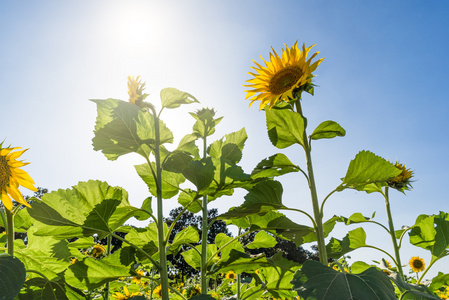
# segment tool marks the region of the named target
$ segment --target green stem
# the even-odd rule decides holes
[[[308,142],[307,137],[306,128],[304,128],[303,136],[304,138],[304,147],[306,158],[307,169],[308,175],[308,181],[309,187],[311,194],[312,206],[314,215],[315,223],[315,230],[317,239],[318,249],[321,264],[327,265],[328,263],[326,248],[324,237],[323,220],[323,212],[320,211],[320,208],[317,194],[315,181],[312,163],[310,142]],[[300,97],[295,103],[296,108],[298,113],[303,117],[302,110],[300,104]]]
[[[241,298],[241,274],[237,274],[237,300],[240,300]]]
[[[169,292],[168,276],[167,261],[164,237],[163,207],[162,190],[162,172],[160,154],[160,138],[159,117],[156,113],[154,107],[150,107],[153,112],[156,138],[154,152],[155,156],[156,172],[156,176],[155,178],[157,190],[157,213],[158,225],[157,223],[158,231],[158,244],[160,269],[160,273],[162,293],[162,300],[169,300],[168,296]]]
[[[207,269],[207,248],[208,226],[208,219],[207,221],[208,214],[207,205],[208,199],[206,194],[202,200],[202,226],[201,259],[201,294],[207,294],[207,279],[206,275]],[[203,138],[203,158],[205,159],[207,154],[206,152],[207,148],[206,137],[205,135]],[[207,130],[204,131],[207,132]]]
[[[384,193],[385,203],[388,221],[389,228],[389,232],[391,237],[394,249],[395,256],[397,264],[398,271],[400,275],[402,280],[404,280],[404,278],[401,261],[400,258],[399,249],[395,233],[393,221],[389,200],[389,190],[388,186],[387,186]]]
[[[433,266],[434,263],[440,259],[438,258],[436,259],[431,261],[428,267],[427,267],[419,278],[417,282],[417,284],[420,284],[424,277],[432,266]]]
[[[112,237],[113,236],[109,235],[107,237],[107,246],[106,253],[108,257],[111,253],[111,251]],[[105,300],[109,300],[109,294],[110,286],[110,282],[107,282],[105,286],[104,299]]]
[[[9,255],[14,256],[14,216],[12,212],[5,208],[7,223],[6,221],[7,239],[7,251]]]

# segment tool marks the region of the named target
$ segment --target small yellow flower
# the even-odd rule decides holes
[[[129,102],[140,107],[144,107],[143,102],[143,101],[148,95],[149,94],[144,94],[142,93],[145,87],[145,83],[141,83],[140,76],[137,76],[137,78],[134,78],[134,76],[128,76],[128,88]]]
[[[76,258],[70,258],[71,262],[71,264],[73,264],[77,262],[79,260]]]
[[[141,276],[134,276],[132,280],[134,283],[139,284],[141,283],[142,276],[145,276],[145,271],[143,270],[138,270],[135,272]]]
[[[97,258],[101,256],[105,251],[104,247],[99,244],[95,244],[91,252],[91,256],[95,258]]]
[[[396,161],[395,166],[395,167],[402,171],[401,172],[401,173],[392,179],[389,180],[388,183],[389,186],[396,189],[400,191],[407,190],[409,190],[409,187],[411,187],[411,178],[413,177],[413,173],[414,172],[409,169],[407,169],[405,164],[403,165],[397,162]]]
[[[200,285],[196,285],[193,287],[191,287],[189,292],[188,295],[189,298],[193,297],[193,296],[201,294],[201,290],[199,286]]]
[[[259,275],[258,274],[260,273],[259,269],[256,269],[255,272],[255,274]]]
[[[235,280],[237,277],[236,273],[231,270],[231,271],[228,272],[225,276],[226,279]]]
[[[419,257],[412,257],[409,262],[410,268],[411,268],[413,272],[419,272],[424,270],[425,268],[425,263],[423,259]]]
[[[126,286],[123,287],[124,293],[125,294],[119,293],[121,292],[116,292],[115,295],[111,296],[119,300],[126,300],[131,298],[131,297],[140,295],[140,293],[138,292],[134,292],[131,294],[130,295],[129,291]]]
[[[290,48],[286,45],[286,50],[282,49],[282,54],[280,57],[273,49],[273,54],[270,52],[270,61],[266,61],[261,57],[265,64],[265,67],[252,60],[258,67],[250,67],[258,73],[249,72],[249,74],[255,77],[246,81],[251,84],[243,85],[252,89],[246,91],[246,99],[252,100],[250,106],[256,101],[261,101],[259,110],[263,109],[267,104],[271,109],[277,102],[284,101],[288,102],[295,97],[295,92],[301,92],[311,87],[313,75],[312,74],[324,58],[318,60],[312,63],[312,60],[317,56],[319,52],[314,53],[307,61],[307,56],[310,50],[315,45],[306,48],[303,43],[302,51],[297,47],[297,42]]]
[[[161,285],[157,286],[153,291],[153,295],[158,296],[156,297],[162,298],[162,289]]]
[[[34,187],[34,182],[27,172],[26,172],[19,168],[29,164],[17,159],[28,149],[14,152],[16,150],[21,149],[20,147],[8,148],[2,148],[3,142],[0,145],[0,198],[5,208],[11,211],[13,207],[11,198],[19,203],[28,207],[32,207],[25,201],[22,194],[19,190],[19,186],[22,186],[32,191],[37,191],[37,187]]]

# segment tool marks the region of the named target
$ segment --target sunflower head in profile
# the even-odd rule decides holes
[[[142,83],[140,79],[140,75],[135,78],[134,76],[128,76],[128,88],[129,102],[142,108],[146,107],[150,104],[143,101],[148,95],[149,94],[143,94],[143,92],[146,82]]]
[[[20,167],[30,164],[17,159],[28,149],[17,151],[20,147],[12,147],[3,148],[3,141],[0,144],[0,198],[4,206],[11,211],[13,207],[12,199],[28,207],[32,207],[25,201],[22,194],[19,190],[19,186],[21,186],[36,192],[37,188],[34,186],[34,182],[27,172],[23,171]]]
[[[251,100],[250,106],[256,101],[261,101],[259,110],[263,109],[268,104],[270,109],[278,102],[283,101],[288,102],[293,99],[303,91],[313,93],[312,77],[316,76],[312,74],[324,59],[324,57],[312,63],[312,60],[317,56],[319,52],[314,53],[308,60],[307,56],[310,50],[314,45],[306,48],[303,43],[302,51],[298,48],[297,42],[291,47],[286,46],[286,50],[282,49],[282,54],[280,57],[272,47],[273,53],[270,53],[270,61],[266,61],[261,57],[265,64],[265,67],[254,61],[257,67],[252,67],[257,73],[249,72],[254,78],[246,81],[250,84],[243,85],[252,89],[246,91],[246,99]]]
[[[409,262],[410,268],[411,268],[413,272],[419,272],[424,270],[425,268],[425,263],[423,259],[419,257],[412,257]]]
[[[387,182],[389,186],[402,192],[405,190],[409,190],[411,187],[411,180],[413,176],[413,172],[409,169],[407,169],[405,164],[403,165],[397,162],[396,161],[395,166],[395,167],[402,171],[401,172],[401,173]]]

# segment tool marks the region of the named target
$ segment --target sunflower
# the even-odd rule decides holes
[[[92,250],[91,255],[92,256],[95,258],[97,258],[101,256],[105,251],[104,247],[98,244],[96,246],[95,244]]]
[[[295,98],[294,92],[309,91],[312,86],[313,73],[324,58],[318,60],[312,63],[312,59],[316,57],[319,52],[315,53],[306,61],[308,53],[314,44],[306,49],[304,43],[301,52],[296,43],[290,48],[286,45],[286,50],[282,49],[282,53],[281,58],[272,47],[273,53],[270,53],[270,61],[268,62],[261,57],[265,64],[265,67],[253,60],[257,67],[250,67],[258,73],[248,72],[255,77],[245,82],[251,83],[243,86],[253,88],[246,91],[246,99],[252,100],[250,106],[256,101],[261,101],[259,111],[269,104],[270,109],[279,101],[288,101]]]
[[[132,104],[136,105],[140,107],[145,107],[143,100],[149,95],[147,94],[142,94],[143,91],[145,87],[145,83],[141,83],[140,76],[137,76],[135,79],[134,76],[128,76],[128,93],[129,97],[130,97],[128,101]]]
[[[403,165],[397,162],[396,161],[395,166],[395,167],[402,171],[401,172],[401,173],[392,179],[389,180],[388,183],[389,186],[396,189],[400,191],[407,190],[411,187],[410,181],[413,176],[413,172],[409,169],[407,169],[405,164]]]
[[[134,292],[131,294],[130,295],[129,291],[125,285],[123,288],[125,294],[119,293],[121,292],[116,292],[115,295],[111,296],[119,300],[126,300],[131,298],[131,297],[140,295],[140,293],[138,292]]]
[[[153,294],[154,295],[160,298],[162,298],[162,288],[160,284],[159,286],[158,286],[154,289]]]
[[[189,298],[193,297],[193,296],[201,294],[201,290],[198,284],[194,286],[191,286],[191,287],[187,289],[187,294]]]
[[[424,270],[425,268],[425,263],[423,259],[419,257],[412,257],[409,262],[409,264],[413,272],[419,272]]]
[[[11,197],[17,202],[26,206],[31,207],[25,200],[22,194],[19,190],[19,186],[22,186],[32,191],[38,191],[34,186],[34,182],[27,172],[26,172],[18,168],[29,164],[17,159],[28,149],[14,152],[14,150],[22,149],[20,147],[8,148],[2,148],[3,142],[0,145],[0,198],[4,206],[11,211],[13,207]]]
[[[225,276],[226,279],[235,280],[237,277],[236,273],[231,270],[230,272],[229,270],[228,274],[227,272]]]
[[[137,284],[140,284],[141,282],[142,276],[145,276],[145,271],[143,270],[138,270],[135,272],[141,276],[137,276],[133,277],[132,281]]]

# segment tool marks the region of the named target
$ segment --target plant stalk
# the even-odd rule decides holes
[[[401,261],[400,258],[399,249],[397,241],[395,234],[395,232],[391,210],[389,200],[389,187],[387,186],[384,193],[386,210],[388,221],[389,227],[389,231],[392,241],[394,249],[395,256],[397,264],[398,271],[400,275],[402,280],[404,280],[404,278]]]
[[[208,215],[207,205],[208,199],[206,194],[202,200],[202,221],[201,256],[201,294],[207,294],[207,279],[206,275],[207,271],[207,248],[208,226],[208,219],[207,221]],[[206,138],[206,134],[203,138],[203,158],[206,159],[206,151],[207,147]]]
[[[5,227],[6,227],[7,235],[7,251],[10,256],[14,256],[14,234],[15,236],[14,229],[14,216],[12,212],[5,208],[6,216],[7,223]]]

